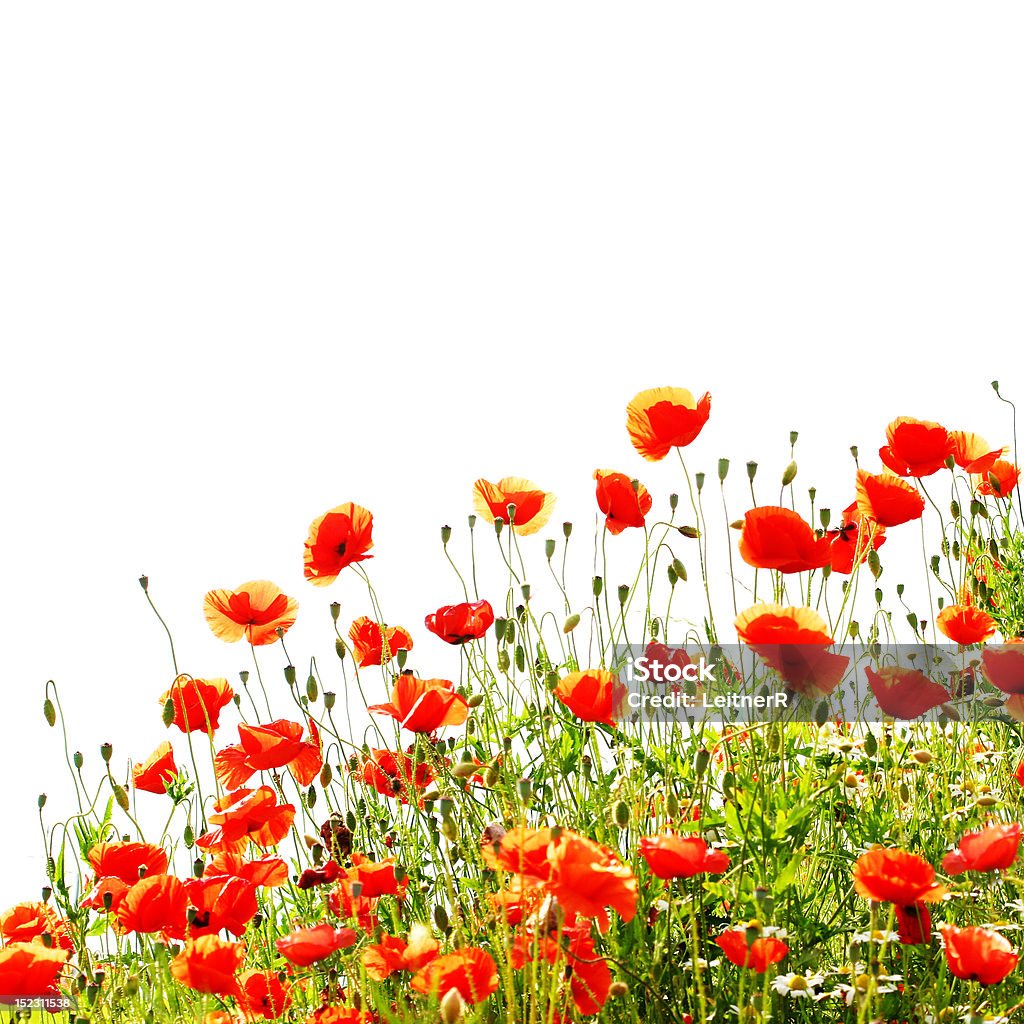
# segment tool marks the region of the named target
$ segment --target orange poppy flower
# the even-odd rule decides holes
[[[498,988],[499,982],[496,962],[486,950],[476,947],[464,947],[452,953],[433,959],[416,974],[409,985],[414,991],[424,994],[435,994],[439,999],[452,989],[457,990],[465,1002],[472,1004],[480,1003]]]
[[[916,718],[949,701],[952,695],[942,686],[931,680],[922,671],[894,666],[881,667],[876,670],[866,666],[864,672],[876,701],[884,714],[895,718],[908,719]]]
[[[391,856],[379,862],[375,862],[361,854],[355,852],[352,856],[352,865],[346,872],[351,881],[359,884],[361,896],[372,898],[386,895],[403,896],[408,884],[407,879],[398,880],[395,869],[395,860]]]
[[[862,897],[879,902],[888,902],[902,907],[917,903],[931,903],[940,901],[945,892],[945,887],[935,881],[935,872],[931,865],[918,855],[895,848],[877,848],[869,851],[858,858],[853,869],[854,890]]]
[[[453,645],[459,645],[475,639],[481,639],[494,622],[494,611],[487,600],[440,607],[436,612],[425,616],[426,628],[446,642]]]
[[[47,904],[39,902],[23,902],[0,914],[0,936],[5,944],[38,941],[56,948],[74,951],[74,945],[66,922]],[[49,936],[48,944],[43,936]],[[6,991],[0,988],[0,993]]]
[[[131,886],[119,878],[111,876],[96,879],[94,884],[82,898],[79,905],[84,908],[92,909],[100,913],[116,914],[122,900]],[[108,906],[107,900],[108,896],[110,901]]]
[[[755,568],[775,570],[784,573],[796,573],[821,568],[832,561],[832,540],[826,536],[819,537],[808,523],[796,512],[783,507],[763,506],[746,511],[739,543],[739,552],[744,561]]]
[[[974,606],[955,604],[944,607],[935,618],[936,626],[947,638],[962,646],[969,646],[985,641],[994,635],[998,625],[986,612]]]
[[[214,761],[217,777],[226,788],[235,789],[243,785],[258,771],[287,767],[299,785],[308,786],[321,770],[323,764],[319,732],[313,720],[308,719],[310,740],[302,740],[303,728],[300,723],[281,719],[262,725],[239,724],[238,731],[241,742],[224,748],[216,754]]]
[[[394,973],[405,970],[416,972],[438,956],[439,945],[425,925],[416,925],[410,930],[408,943],[401,938],[384,934],[378,944],[368,946],[362,954],[361,961],[368,976],[377,981],[384,981]]]
[[[646,861],[652,873],[661,879],[688,878],[700,874],[720,874],[729,868],[730,858],[724,851],[710,849],[702,838],[694,835],[685,836],[667,835],[640,838],[639,853]]]
[[[617,719],[621,717],[628,690],[616,674],[600,669],[593,669],[568,674],[560,679],[554,690],[555,697],[583,721],[601,723],[615,728]]]
[[[895,911],[898,934],[901,944],[911,945],[928,944],[931,940],[931,917],[930,912],[925,904],[920,902],[906,906],[896,905]]]
[[[128,885],[132,885],[139,880],[142,874],[151,875],[164,874],[168,866],[168,858],[166,853],[161,847],[146,843],[132,842],[101,842],[93,846],[88,853],[88,860],[98,878],[116,877]]]
[[[481,848],[482,857],[486,865],[493,870],[504,870],[544,882],[550,877],[551,867],[547,854],[552,838],[550,828],[517,827],[505,831],[497,843],[484,843]]]
[[[362,781],[383,795],[391,797],[398,797],[402,803],[409,803],[407,795],[410,788],[423,789],[433,781],[433,774],[429,765],[425,762],[421,762],[414,766],[412,760],[408,755],[381,749],[373,749],[363,760],[360,770]]]
[[[528,480],[516,477],[505,477],[495,484],[481,478],[474,485],[473,499],[475,512],[488,522],[493,524],[499,517],[507,524],[509,520],[508,505],[515,505],[513,528],[518,535],[530,535],[541,529],[548,521],[556,500],[555,495],[544,491]]]
[[[585,837],[565,829],[558,839],[552,842],[548,851],[551,872],[547,884],[548,892],[555,897],[568,914],[578,914],[596,919],[601,930],[606,931],[609,923],[605,907],[611,907],[617,911],[624,921],[630,921],[634,915],[638,896],[637,881],[629,867],[625,865],[607,848]]]
[[[291,1005],[291,984],[280,979],[277,971],[269,971],[249,970],[239,975],[239,983],[241,991],[238,1001],[241,1009],[248,1019],[257,1018],[272,1019],[282,1016]]]
[[[401,675],[396,678],[390,703],[369,706],[367,710],[373,713],[391,715],[401,727],[416,733],[431,733],[444,726],[455,726],[463,724],[468,716],[468,704],[466,698],[455,692],[454,684],[448,680],[438,679],[423,680],[411,675]]]
[[[355,894],[352,881],[347,875],[338,881],[337,885],[328,895],[328,906],[337,917],[346,920],[354,919],[361,930],[367,934],[374,932],[379,927],[379,921],[374,911],[380,899]]]
[[[599,509],[606,517],[605,525],[609,532],[616,536],[628,527],[645,527],[645,515],[652,509],[653,500],[644,486],[638,483],[635,489],[629,477],[622,473],[606,470],[596,470],[593,478],[597,481],[596,494]]]
[[[227,642],[236,642],[244,636],[255,647],[274,643],[278,638],[276,629],[287,631],[295,622],[298,605],[296,600],[287,596],[274,583],[264,580],[244,582],[235,590],[218,589],[209,591],[204,597],[204,615],[215,636]]]
[[[986,678],[998,689],[1009,694],[1024,694],[1024,640],[1017,638],[1010,638],[1004,645],[986,647],[981,656]]]
[[[827,646],[834,642],[828,631],[828,625],[814,610],[806,607],[785,607],[775,604],[758,603],[739,615],[735,621],[735,627],[741,641],[750,645],[761,644],[806,644]]]
[[[946,854],[942,862],[942,868],[948,875],[956,875],[969,871],[984,872],[1009,869],[1017,859],[1022,827],[1019,823],[990,825],[978,832],[965,834],[955,849]]]
[[[15,941],[0,949],[0,992],[9,1000],[18,997],[54,996],[58,994],[58,978],[70,954],[67,949],[51,948],[37,942]]]
[[[682,448],[692,443],[700,433],[709,418],[711,401],[710,393],[705,393],[698,402],[688,390],[680,388],[661,387],[640,391],[627,406],[627,430],[634,446],[640,455],[648,461],[658,461],[664,458],[673,447]]]
[[[323,923],[312,927],[297,929],[276,940],[275,947],[287,960],[298,966],[305,967],[324,959],[336,951],[355,945],[358,940],[358,935],[353,929],[345,927],[339,928],[327,923]]]
[[[173,722],[182,732],[203,731],[211,735],[219,726],[219,713],[234,697],[233,689],[223,677],[205,680],[183,675],[177,678],[171,688],[160,697],[161,706],[169,699],[173,702],[174,713]]]
[[[374,557],[366,553],[373,546],[372,537],[373,517],[369,511],[351,502],[347,502],[330,510],[313,521],[305,544],[304,577],[315,585],[322,586],[333,583],[344,567]]]
[[[269,786],[262,786],[255,790],[241,789],[227,794],[214,803],[214,812],[207,816],[209,823],[218,827],[197,838],[196,845],[204,851],[215,853],[242,853],[250,841],[262,848],[277,845],[291,828],[296,809],[290,804],[278,805],[275,791]]]
[[[152,933],[160,932],[170,937],[179,938],[184,936],[187,919],[188,901],[183,883],[171,874],[147,875],[134,883],[124,895],[117,912],[117,919],[126,932]]]
[[[991,450],[984,438],[977,434],[953,430],[950,434],[955,464],[969,473],[986,475],[1004,452],[1005,448]]]
[[[781,940],[773,937],[758,937],[748,944],[746,928],[728,930],[714,941],[723,951],[730,961],[738,966],[751,968],[759,974],[765,973],[770,966],[781,961],[790,952],[787,944]]]
[[[975,490],[977,494],[987,496],[1006,497],[1018,484],[1020,476],[1020,470],[1015,464],[1002,460],[997,460],[987,472],[974,478]]]
[[[204,877],[233,876],[241,878],[258,887],[279,887],[288,884],[288,865],[281,858],[269,855],[247,861],[238,853],[218,853],[207,863],[204,873]]]
[[[921,421],[907,417],[899,417],[888,425],[886,433],[889,444],[879,450],[880,459],[889,469],[900,476],[921,477],[932,475],[944,466],[947,460],[953,453],[953,440],[945,427],[930,421]]]
[[[249,923],[258,911],[254,884],[237,876],[221,875],[188,880],[184,883],[187,899],[195,912],[189,925],[188,934],[193,937],[203,934],[214,933],[226,930],[237,936],[244,934]]]
[[[223,997],[232,996],[241,999],[241,991],[235,976],[244,959],[245,947],[240,943],[223,940],[216,935],[203,935],[196,939],[187,940],[184,948],[169,964],[170,974],[181,984],[194,990],[219,995]]]
[[[858,469],[856,483],[857,509],[861,516],[885,527],[892,527],[921,518],[925,505],[925,499],[915,488],[899,477],[888,473],[874,475]]]
[[[983,985],[994,985],[1005,979],[1017,966],[1019,958],[1009,941],[999,933],[983,927],[969,927],[961,928],[945,923],[939,927],[943,940],[947,964],[951,973],[958,978],[978,982]]]
[[[862,516],[855,501],[843,511],[843,525],[837,530],[829,531],[827,535],[831,541],[831,566],[833,571],[846,575],[852,574],[854,564],[861,564],[866,561],[870,550],[878,550],[885,542],[885,530],[884,526]]]
[[[597,954],[588,923],[585,928],[574,926],[563,927],[561,933],[562,943],[546,934],[540,935],[531,930],[524,929],[515,933],[509,955],[509,964],[516,971],[537,960],[545,960],[552,965],[564,960],[565,973],[570,979],[570,988],[577,1011],[583,1015],[592,1015],[600,1012],[608,998],[612,981],[611,971],[606,961]]]
[[[161,794],[166,792],[167,785],[177,777],[178,773],[171,745],[168,741],[163,741],[146,761],[133,766],[132,772],[134,785],[137,790]]]
[[[389,627],[380,625],[366,616],[362,616],[354,621],[349,631],[349,637],[352,644],[356,663],[361,668],[386,664],[401,650],[412,650],[413,641],[409,633],[401,627]]]

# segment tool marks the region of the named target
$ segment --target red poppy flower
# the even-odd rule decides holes
[[[950,433],[955,464],[969,473],[986,475],[1004,452],[1005,448],[992,450],[984,438],[977,434],[960,431],[955,431]]]
[[[377,981],[383,981],[398,971],[417,971],[437,957],[439,946],[426,927],[421,925],[411,928],[408,943],[401,938],[384,934],[378,944],[366,947],[361,956],[361,962],[369,977]]]
[[[482,478],[477,480],[474,486],[474,510],[490,524],[500,517],[507,525],[509,521],[508,505],[515,505],[513,528],[518,535],[529,535],[538,531],[547,523],[555,503],[555,495],[539,489],[530,480],[514,477],[507,477],[494,484]]]
[[[304,577],[315,585],[322,586],[332,583],[345,567],[374,556],[366,553],[373,546],[372,537],[373,517],[369,511],[351,502],[347,502],[332,509],[312,522],[305,546]]]
[[[641,456],[649,461],[658,461],[664,458],[673,447],[682,448],[692,443],[700,433],[709,418],[711,401],[710,393],[705,393],[698,402],[687,389],[663,387],[641,391],[627,406],[627,430],[634,446]]]
[[[878,550],[885,542],[885,530],[884,526],[862,516],[855,501],[843,511],[843,524],[839,529],[831,531],[827,534],[831,541],[831,565],[834,572],[846,575],[852,574],[854,564],[861,564],[866,561],[870,550]]]
[[[398,797],[402,803],[409,803],[407,793],[410,788],[423,789],[433,781],[433,775],[429,765],[423,761],[413,766],[413,761],[408,755],[381,749],[374,749],[364,758],[360,771],[362,781],[383,795],[391,797]]]
[[[987,496],[1006,497],[1018,484],[1020,476],[1020,470],[1015,464],[1002,460],[997,460],[986,473],[974,478],[976,494]]]
[[[204,597],[204,615],[215,636],[227,642],[236,642],[244,636],[255,647],[274,643],[278,638],[276,629],[286,631],[294,624],[298,605],[296,600],[287,596],[274,583],[264,580],[242,583],[236,590],[218,589],[209,591]]]
[[[282,1016],[291,1004],[291,984],[286,981],[281,981],[276,971],[249,970],[239,975],[239,983],[241,990],[238,1000],[240,1007],[247,1017],[271,1019]]]
[[[988,614],[978,607],[955,604],[943,608],[936,617],[936,627],[949,639],[962,646],[968,646],[988,640],[996,632],[997,624]]]
[[[282,719],[262,725],[239,724],[238,729],[240,744],[231,745],[216,753],[214,764],[218,778],[226,788],[235,789],[243,785],[258,771],[287,767],[299,785],[308,786],[321,770],[323,763],[318,729],[312,719],[308,719],[310,739],[302,740],[303,728],[300,723]]]
[[[986,647],[981,656],[986,678],[998,689],[1009,694],[1024,694],[1024,640],[1017,638],[1010,638],[1004,645]]]
[[[746,511],[739,543],[739,552],[744,561],[756,568],[775,570],[784,573],[806,572],[830,564],[832,557],[832,541],[828,536],[818,537],[810,525],[796,512],[782,507],[763,506]]]
[[[628,690],[616,674],[600,669],[571,673],[561,678],[554,689],[554,695],[582,721],[602,723],[614,728],[617,720],[621,717]]]
[[[48,946],[73,951],[74,945],[66,922],[47,904],[39,902],[23,902],[0,914],[0,936],[5,944],[36,941],[45,942],[44,935],[49,937]],[[5,993],[4,989],[0,988],[0,994]]]
[[[305,967],[324,959],[336,951],[355,945],[358,940],[358,934],[351,928],[337,928],[330,924],[324,923],[312,927],[296,929],[275,941],[275,948],[290,962],[301,967]]]
[[[171,745],[168,741],[163,741],[145,762],[134,765],[132,770],[134,787],[138,790],[160,794],[166,793],[167,784],[174,780],[178,774]]]
[[[414,991],[424,994],[436,994],[439,999],[452,989],[456,989],[465,1002],[472,1004],[480,1003],[498,988],[499,981],[496,963],[486,950],[476,947],[463,947],[455,952],[432,960],[415,975],[410,984]]]
[[[413,641],[409,633],[403,628],[383,626],[363,615],[354,621],[349,631],[349,637],[352,644],[356,663],[361,668],[386,664],[401,650],[410,651],[413,647]]]
[[[629,477],[622,473],[605,470],[596,470],[593,477],[597,482],[596,495],[599,509],[606,517],[605,525],[609,532],[616,536],[628,527],[644,527],[645,517],[653,505],[653,500],[644,486],[638,483],[635,489]]]
[[[883,464],[900,476],[921,477],[928,476],[943,468],[947,460],[953,453],[953,440],[945,428],[931,421],[921,421],[907,417],[899,417],[888,425],[886,434],[889,444],[878,451]]]
[[[237,936],[244,934],[249,923],[258,911],[254,884],[240,877],[227,875],[189,879],[184,883],[187,899],[195,912],[189,925],[189,935],[193,937],[203,934],[214,933],[226,930]]]
[[[0,992],[10,1001],[17,997],[54,996],[58,994],[58,978],[70,954],[68,950],[48,947],[41,943],[16,941],[0,949]]]
[[[177,678],[171,688],[160,697],[161,706],[169,699],[173,702],[174,713],[173,722],[182,732],[203,731],[212,735],[219,725],[219,713],[234,697],[234,691],[224,678],[205,680],[183,675]]]
[[[925,903],[919,902],[906,906],[896,906],[895,911],[898,934],[901,944],[908,945],[928,944],[931,940],[931,915]]]
[[[931,680],[922,671],[894,666],[881,667],[876,670],[865,665],[864,672],[876,701],[884,714],[895,718],[914,719],[951,700],[951,696],[945,688]]]
[[[288,884],[288,866],[281,858],[269,855],[246,861],[239,853],[218,853],[207,863],[204,873],[205,878],[228,875],[241,878],[258,887],[279,887]]]
[[[781,961],[789,952],[788,946],[782,940],[772,937],[758,937],[748,944],[746,929],[740,928],[727,931],[714,940],[730,961],[738,966],[751,968],[758,973],[765,973],[769,966]]]
[[[551,867],[548,857],[548,849],[552,841],[551,830],[547,828],[535,828],[517,826],[505,832],[497,843],[484,843],[481,847],[482,856],[486,865],[493,870],[503,870],[545,882],[550,877]]]
[[[347,875],[340,879],[328,897],[328,906],[335,915],[344,920],[355,920],[361,930],[368,935],[373,932],[380,926],[375,910],[380,898],[355,895],[354,884]]]
[[[828,631],[828,625],[815,611],[806,607],[785,607],[775,604],[760,603],[751,607],[737,617],[735,624],[740,640],[748,644],[807,644],[827,646],[834,642]]]
[[[164,874],[148,875],[134,883],[124,895],[117,912],[117,919],[126,932],[152,933],[161,932],[170,937],[179,938],[184,936],[188,903],[183,883],[176,877]]]
[[[984,872],[1009,869],[1016,860],[1021,837],[1022,826],[1017,823],[990,825],[978,832],[965,834],[955,849],[946,854],[942,862],[943,871],[950,875],[956,875],[969,871]]]
[[[444,726],[455,726],[463,724],[468,716],[468,705],[466,698],[455,692],[453,682],[441,679],[420,679],[410,675],[401,675],[396,678],[390,703],[369,706],[367,710],[374,713],[390,715],[404,728],[416,733],[431,733]]]
[[[908,906],[919,902],[930,903],[940,901],[945,892],[945,887],[935,881],[935,872],[931,865],[919,856],[903,850],[878,848],[869,851],[859,857],[853,868],[854,887],[857,893],[864,898],[880,902],[889,902],[901,906]]]
[[[857,500],[857,509],[861,516],[887,527],[892,527],[921,518],[925,505],[924,498],[915,488],[899,477],[886,473],[874,475],[858,469],[856,486]]]
[[[94,884],[82,898],[79,905],[84,908],[92,909],[100,913],[109,913],[115,915],[123,898],[131,886],[119,878],[111,876],[103,878],[97,878]],[[107,900],[108,896],[110,901],[108,906]]]
[[[624,921],[630,921],[634,915],[638,896],[637,881],[629,867],[625,865],[607,848],[583,836],[565,829],[550,845],[548,855],[551,871],[547,884],[548,892],[556,897],[566,912],[596,919],[602,931],[607,929],[609,922],[605,907],[611,907],[617,911]]]
[[[426,616],[425,621],[426,628],[446,642],[453,645],[463,644],[471,640],[481,639],[494,622],[494,613],[490,604],[485,600],[440,607],[436,612]]]
[[[98,878],[117,877],[129,886],[138,881],[143,874],[150,875],[164,874],[168,866],[168,858],[166,853],[161,847],[150,844],[135,842],[117,842],[111,843],[101,842],[93,846],[88,853],[88,860]]]
[[[244,958],[245,950],[243,944],[223,940],[215,935],[205,935],[187,941],[183,950],[169,964],[170,973],[179,983],[197,991],[215,994],[225,997],[230,996],[241,999],[241,992],[235,975]]]
[[[278,805],[275,791],[269,786],[262,786],[254,790],[242,789],[229,793],[214,803],[214,813],[208,814],[208,823],[218,827],[197,838],[196,845],[204,851],[215,853],[242,853],[250,841],[259,846],[266,847],[277,845],[291,828],[296,808],[290,804]]]
[[[939,929],[942,935],[948,968],[954,976],[961,979],[976,981],[983,985],[994,985],[1005,979],[1017,966],[1019,958],[1008,940],[997,932],[981,927],[970,927],[960,928],[945,923]]]
[[[639,853],[647,862],[652,873],[661,879],[688,878],[700,874],[720,874],[729,868],[730,859],[724,851],[710,849],[700,836],[680,836],[669,834],[660,836],[640,838]]]
[[[408,884],[406,879],[399,881],[396,874],[394,858],[389,857],[382,861],[375,862],[356,852],[352,857],[352,867],[346,871],[350,880],[360,885],[360,892],[363,897],[372,898],[388,895],[403,897]]]

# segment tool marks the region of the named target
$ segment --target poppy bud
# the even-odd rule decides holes
[[[83,755],[80,751],[76,751],[73,756],[73,761],[75,768],[79,770],[82,768],[84,761]]]
[[[463,1017],[464,1007],[464,1002],[458,988],[452,987],[445,994],[439,1003],[440,1019],[443,1024],[455,1024]]]
[[[335,642],[336,655],[343,661],[346,656],[346,651],[344,642],[341,638],[337,638]]]
[[[902,803],[909,803],[911,797],[911,793],[909,788],[905,782],[901,782],[898,791],[899,797]]]
[[[522,778],[517,781],[516,787],[517,795],[521,803],[525,806],[529,806],[532,800],[532,785],[528,779]]]
[[[289,686],[294,686],[296,681],[296,671],[294,665],[287,665],[284,669],[284,676]]]
[[[677,529],[680,535],[689,539],[696,539],[701,536],[700,532],[695,526],[679,526]]]
[[[450,540],[451,532],[451,527],[447,525],[443,525],[441,528],[441,537],[442,543],[445,547]]]
[[[112,744],[108,743],[103,743],[100,748],[101,757],[105,763],[109,763],[112,755]]]
[[[48,698],[46,698],[43,705],[44,717],[50,727],[54,727],[56,722],[56,712],[52,701]]]
[[[687,580],[687,572],[685,566],[680,559],[676,558],[672,561],[671,566],[677,577],[685,583]]]
[[[445,932],[449,925],[449,917],[444,907],[440,904],[436,904],[434,908],[433,915],[434,922],[440,931]]]
[[[599,576],[593,576],[592,587],[594,597],[600,596],[603,589],[603,579]]]
[[[194,844],[194,832],[191,825],[187,824],[183,831],[183,839],[187,848],[191,848]]]
[[[678,816],[680,809],[679,801],[674,792],[669,791],[666,796],[666,808],[669,818],[673,819]]]
[[[857,445],[851,445],[850,450],[851,454],[855,461],[856,462],[859,456],[859,451]]]
[[[161,717],[163,723],[167,728],[173,723],[175,715],[175,708],[173,699],[168,697],[163,705]]]
[[[123,787],[118,784],[114,784],[113,790],[116,801],[123,811],[129,811],[129,799],[127,793]]]
[[[620,605],[624,605],[629,597],[629,593],[630,587],[626,584],[618,586],[618,598]]]
[[[37,802],[39,810],[45,806],[47,800],[47,796],[45,793],[39,795]]]
[[[483,775],[484,785],[492,789],[498,782],[500,777],[499,770],[496,764],[491,764],[485,771]]]
[[[674,587],[678,581],[678,577],[672,565],[667,566],[667,573],[670,584],[670,586]]]
[[[728,474],[730,463],[729,459],[725,458],[720,458],[718,461],[718,478],[720,482],[724,482]]]
[[[483,703],[484,699],[483,694],[474,694],[467,699],[468,708],[477,708]]]
[[[615,803],[613,810],[613,817],[616,825],[620,828],[627,828],[630,818],[630,809],[624,801],[620,800]]]
[[[545,541],[545,554],[548,561],[552,559],[556,549],[556,542],[550,538]]]
[[[456,765],[452,770],[452,775],[457,778],[464,779],[476,774],[478,766],[471,760],[467,761],[463,761]]]
[[[567,634],[573,631],[580,622],[580,616],[578,613],[574,613],[569,616],[566,619],[563,626],[563,634]]]
[[[931,752],[921,749],[923,750],[915,750],[911,755],[914,761],[921,765],[927,765],[933,758]]]
[[[655,617],[651,619],[650,630],[652,640],[657,640],[660,634],[661,628],[661,623],[659,617]]]
[[[507,672],[511,665],[511,659],[506,649],[502,649],[498,651],[497,660],[498,669],[503,673]]]
[[[455,842],[458,838],[458,827],[456,823],[451,817],[443,818],[440,830],[442,835],[450,842]]]
[[[860,635],[860,629],[859,624],[855,619],[849,623],[848,632],[853,639]]]
[[[878,743],[874,733],[869,731],[865,737],[864,744],[864,748],[865,754],[869,757],[873,757],[876,755],[878,748]]]
[[[310,785],[306,797],[306,803],[307,807],[311,808],[315,806],[317,798],[316,790],[314,785]]]
[[[782,486],[784,487],[790,485],[797,475],[797,465],[795,461],[791,461],[784,471],[782,478]]]
[[[319,775],[319,779],[322,787],[325,789],[330,786],[333,776],[333,771],[329,763],[325,762]]]

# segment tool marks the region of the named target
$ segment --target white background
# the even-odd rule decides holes
[[[412,628],[422,669],[448,654],[421,626],[423,614],[461,595],[437,543],[444,521],[463,539],[473,480],[523,474],[560,495],[552,526],[573,519],[584,554],[594,535],[593,469],[606,466],[640,476],[660,503],[680,484],[673,459],[651,467],[634,454],[624,430],[625,404],[639,389],[668,384],[713,392],[712,420],[687,457],[712,478],[718,456],[734,458],[737,514],[743,511],[742,462],[758,457],[772,482],[788,459],[788,431],[799,428],[801,476],[837,511],[853,498],[849,444],[858,442],[871,469],[888,420],[905,413],[1009,442],[1009,419],[987,382],[1024,396],[1021,368],[1023,14],[1016,4],[434,4],[99,4],[5,5],[0,13],[0,322],[5,492],[0,539],[2,857],[0,906],[35,897],[44,881],[35,797],[49,791],[48,821],[70,812],[58,735],[42,722],[43,683],[57,680],[76,747],[95,774],[100,741],[112,740],[118,766],[147,755],[165,735],[156,699],[173,678],[164,639],[135,580],[145,571],[190,673],[235,678],[249,656],[212,638],[200,613],[204,591],[267,576],[301,601],[289,647],[300,666],[313,653],[333,672],[328,601],[341,600],[343,624],[370,609],[351,577],[323,593],[301,579],[301,550],[311,518],[348,499],[375,512],[373,575],[390,620]],[[279,650],[268,650],[269,675],[281,686]]]

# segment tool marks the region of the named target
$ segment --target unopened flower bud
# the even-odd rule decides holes
[[[685,582],[687,581],[687,571],[682,561],[675,557],[670,565],[678,578]]]
[[[56,723],[56,712],[53,702],[47,697],[44,701],[43,708],[45,720],[50,727],[54,727]]]
[[[44,792],[44,794],[40,794],[37,801],[38,807],[40,810],[44,808],[47,800],[47,796]]]
[[[603,579],[599,576],[593,576],[592,587],[594,597],[600,596],[603,589]]]
[[[699,529],[693,526],[685,525],[677,528],[679,534],[684,537],[690,539],[698,539],[701,535]]]
[[[335,642],[336,655],[343,661],[346,656],[346,650],[344,641],[341,638],[337,638]]]
[[[576,628],[580,621],[580,615],[577,613],[573,613],[567,617],[563,625],[563,633],[567,634],[571,632]]]
[[[458,988],[451,987],[442,998],[439,1005],[440,1021],[444,1024],[455,1024],[463,1017],[464,1007],[464,1002]]]
[[[517,794],[520,801],[524,806],[528,806],[532,800],[532,786],[529,779],[522,778],[517,781],[516,788]]]
[[[782,478],[782,486],[784,487],[790,485],[797,475],[797,465],[795,461],[791,461],[784,471]]]
[[[613,810],[613,816],[615,824],[620,828],[627,828],[630,818],[630,810],[625,801],[620,800],[615,803]]]
[[[79,770],[82,768],[84,761],[83,755],[80,751],[76,751],[73,756],[73,762],[76,769]]]
[[[911,755],[914,761],[921,765],[926,765],[932,761],[933,757],[929,751],[921,749],[919,750],[915,750]]]

